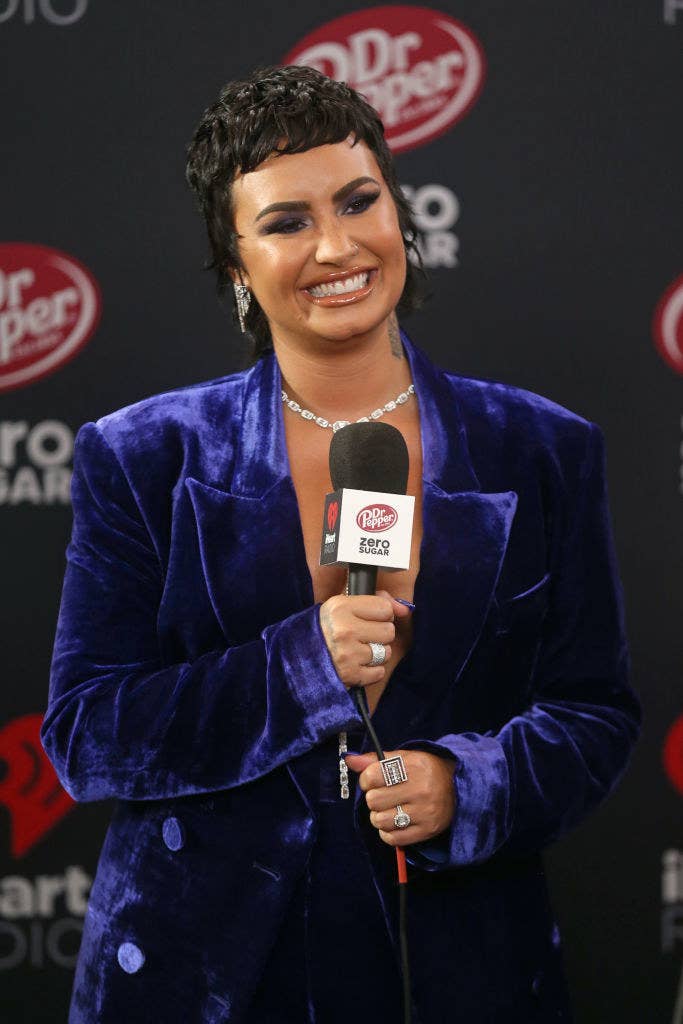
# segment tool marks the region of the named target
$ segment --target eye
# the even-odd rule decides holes
[[[304,226],[306,222],[299,218],[283,218],[285,219],[275,221],[267,225],[264,230],[264,234],[271,234],[275,233],[290,234],[294,233]]]
[[[368,192],[366,193],[360,193],[354,196],[349,202],[345,211],[355,214],[361,213],[368,209],[379,197],[380,192]]]

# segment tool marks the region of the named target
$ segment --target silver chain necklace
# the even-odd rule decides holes
[[[352,421],[338,420],[332,423],[321,416],[317,416],[309,410],[301,407],[295,400],[291,400],[283,388],[281,395],[283,403],[295,413],[300,414],[303,419],[312,421],[322,428],[330,428],[335,432],[348,425]],[[407,389],[399,394],[394,400],[386,403],[383,407],[376,409],[367,416],[360,417],[356,422],[368,422],[379,419],[386,413],[394,411],[398,406],[406,403],[415,392],[415,386],[411,383]]]

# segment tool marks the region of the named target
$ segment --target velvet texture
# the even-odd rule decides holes
[[[316,838],[316,815],[297,779],[297,759],[340,730],[362,724],[323,644],[286,452],[278,361],[270,354],[248,371],[148,399],[81,428],[76,441],[73,486],[74,517],[42,739],[63,784],[76,800],[117,799],[89,904],[69,1022],[213,1024],[242,1021],[274,937]],[[602,436],[598,427],[533,393],[441,372],[404,336],[419,402],[424,460],[424,537],[415,594],[415,645],[398,667],[373,716],[384,748],[417,747],[455,758],[458,808],[450,830],[410,851],[409,921],[416,1024],[456,1019],[472,1024],[570,1020],[560,961],[560,939],[547,899],[539,850],[582,819],[618,782],[639,729],[640,707],[628,684],[622,597],[611,537]],[[394,855],[369,824],[365,803],[357,798],[355,812],[390,930],[397,937]]]

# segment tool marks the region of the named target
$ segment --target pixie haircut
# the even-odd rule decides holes
[[[232,184],[237,174],[251,172],[273,153],[299,153],[321,145],[341,142],[352,133],[357,141],[363,140],[373,153],[397,209],[399,223],[407,256],[406,282],[398,305],[399,312],[408,313],[421,305],[420,277],[425,278],[417,242],[417,230],[409,204],[399,185],[381,121],[376,111],[359,93],[309,67],[291,65],[255,69],[246,79],[227,83],[221,91],[218,100],[205,111],[187,148],[186,180],[196,195],[207,229],[211,253],[204,267],[216,271],[218,294],[233,293],[233,318],[238,321],[229,269],[241,269],[232,198]],[[252,339],[254,360],[272,348],[272,340],[266,316],[253,295],[245,324]]]

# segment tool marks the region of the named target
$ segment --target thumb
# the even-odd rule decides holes
[[[377,760],[377,755],[374,753],[367,753],[365,754],[348,754],[344,755],[344,759],[350,769],[358,773],[360,773],[371,764]]]

